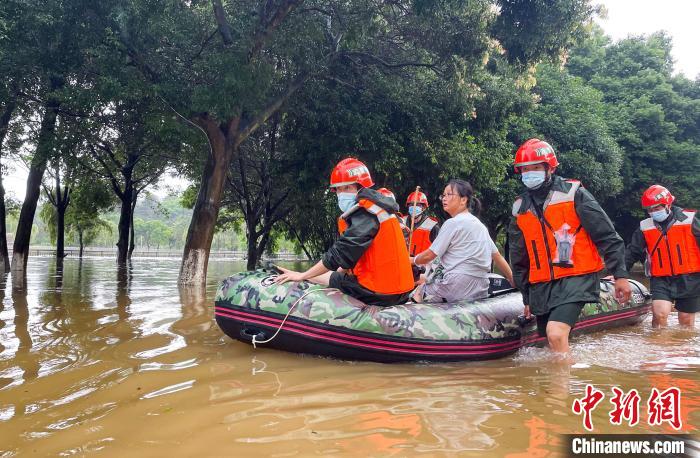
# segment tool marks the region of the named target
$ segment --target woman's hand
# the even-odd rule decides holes
[[[532,316],[529,305],[525,305],[524,308],[524,314],[526,319],[530,319]]]
[[[299,282],[304,280],[304,274],[302,273],[283,268],[278,266],[277,268],[283,272],[273,281],[277,284],[282,284],[289,281]]]

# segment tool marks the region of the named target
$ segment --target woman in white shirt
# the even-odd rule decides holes
[[[446,186],[441,197],[443,209],[451,216],[443,225],[438,235],[429,248],[415,256],[411,261],[417,265],[426,265],[438,257],[439,263],[436,276],[417,289],[413,297],[417,302],[451,302],[463,300],[474,300],[488,297],[489,277],[493,261],[509,282],[513,284],[512,271],[492,240],[486,227],[473,213],[479,214],[482,204],[473,194],[473,188],[467,181],[452,178]]]

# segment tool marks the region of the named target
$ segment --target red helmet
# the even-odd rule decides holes
[[[641,203],[643,208],[647,208],[659,205],[669,205],[674,202],[675,198],[668,189],[660,185],[652,185],[644,192],[641,198]]]
[[[360,161],[354,158],[346,158],[338,163],[333,170],[330,177],[330,187],[333,188],[356,183],[364,187],[370,187],[374,185],[372,178],[366,165]]]
[[[394,200],[395,201],[396,199],[394,193],[385,187],[382,187],[377,190],[379,193]]]
[[[417,195],[415,191],[414,191],[407,197],[406,204],[408,206],[413,204],[414,200],[417,204],[421,204],[426,206],[427,207],[429,206],[428,199],[427,201],[427,196],[422,192],[417,192]]]
[[[536,138],[533,138],[523,143],[517,151],[515,156],[514,167],[516,173],[520,173],[520,167],[533,164],[544,163],[553,169],[559,165],[554,149],[550,144]]]

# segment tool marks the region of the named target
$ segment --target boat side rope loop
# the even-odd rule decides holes
[[[305,292],[292,304],[280,325],[279,326],[273,336],[268,339],[260,341],[257,340],[257,334],[253,336],[252,340],[252,344],[255,349],[257,348],[256,344],[265,344],[271,342],[279,333],[286,322],[286,321],[289,316],[293,311],[298,303],[309,294],[313,292],[323,291],[330,290],[338,290],[335,288],[324,287],[326,288],[310,289]]]

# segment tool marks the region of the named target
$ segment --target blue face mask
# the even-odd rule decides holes
[[[410,206],[409,205],[408,210],[409,215],[416,217],[423,213],[423,208],[419,206]]]
[[[338,201],[338,205],[341,211],[344,213],[352,207],[356,202],[356,194],[349,192],[338,192],[337,195]]]
[[[664,209],[649,213],[650,217],[655,221],[657,222],[661,222],[665,221],[668,217],[669,216],[669,212],[668,210],[664,208]]]
[[[545,181],[546,177],[546,171],[529,171],[527,172],[522,172],[521,177],[523,183],[527,188],[532,189],[536,189],[540,187]]]

